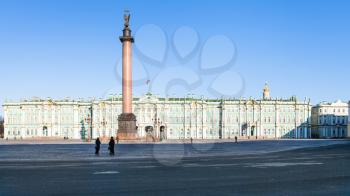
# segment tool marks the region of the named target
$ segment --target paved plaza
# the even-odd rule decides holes
[[[103,145],[101,154],[97,157],[93,155],[93,144],[66,144],[18,145],[0,145],[0,195],[316,195],[346,195],[350,193],[350,142],[345,140],[302,140],[294,141],[282,140],[280,141],[248,141],[236,143],[194,144],[121,144],[117,145],[117,156],[111,157],[107,155],[107,146]]]

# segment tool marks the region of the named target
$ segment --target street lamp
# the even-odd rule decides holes
[[[154,126],[155,130],[156,128],[156,132],[157,134],[159,130],[159,136],[158,134],[155,136],[159,137],[158,136],[160,137],[160,124],[161,126],[163,122],[159,119],[161,118],[159,118],[155,117],[157,118],[152,118],[152,119]]]
[[[89,113],[88,116],[84,119],[86,123],[87,122],[88,125],[91,126],[91,122],[90,124],[91,120],[90,115]],[[90,141],[90,133],[88,130],[88,135],[86,139],[88,140],[86,141]],[[89,126],[89,131],[91,129]],[[84,138],[82,139],[85,139],[85,135]]]
[[[103,137],[105,137],[106,128],[107,122],[104,117],[103,120],[101,123],[102,126],[104,131]]]
[[[219,110],[219,139],[223,139],[223,130],[224,132],[223,127],[223,112],[224,108],[223,104],[223,100],[222,98],[218,107],[217,107]]]
[[[92,138],[93,126],[92,128],[93,124],[93,120],[92,115],[93,117],[93,112],[92,105],[87,109],[89,109],[89,113],[87,117],[86,119],[85,117],[85,121],[90,125],[90,131],[88,132],[88,136],[87,141],[90,142]]]

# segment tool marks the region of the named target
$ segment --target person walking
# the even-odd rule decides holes
[[[95,155],[99,155],[100,147],[101,143],[98,137],[95,142]]]
[[[235,138],[235,143],[239,142],[237,141],[238,139],[236,135]]]
[[[114,151],[115,142],[113,137],[112,136],[109,142],[109,147],[108,148],[110,152],[110,155],[113,156],[115,154]]]

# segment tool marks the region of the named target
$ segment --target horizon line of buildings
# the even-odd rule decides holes
[[[235,137],[256,139],[281,138],[342,138],[350,136],[348,128],[348,118],[349,104],[339,101],[332,103],[323,102],[314,106],[311,105],[310,100],[298,101],[295,96],[288,99],[271,99],[269,87],[265,83],[262,99],[209,99],[188,97],[182,98],[163,98],[155,96],[150,93],[133,99],[133,112],[137,117],[137,127],[139,138],[145,138],[149,136],[158,140],[169,139],[231,139]],[[104,100],[65,100],[39,99],[25,100],[18,102],[5,102],[3,106],[4,112],[4,139],[20,139],[35,138],[39,139],[50,138],[83,139],[95,139],[99,137],[105,138],[118,135],[118,116],[121,112],[122,97],[113,96]]]

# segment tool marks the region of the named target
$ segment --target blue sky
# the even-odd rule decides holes
[[[187,75],[192,79],[198,77],[199,84],[184,88],[181,82],[175,82],[169,93],[181,97],[189,91],[194,94],[214,97],[219,95],[207,90],[213,81],[221,75],[226,75],[213,88],[219,92],[243,91],[232,95],[261,97],[261,90],[265,81],[269,82],[272,97],[288,97],[295,95],[301,99],[308,96],[314,104],[321,101],[349,100],[350,92],[346,87],[349,82],[350,60],[350,11],[349,1],[255,0],[225,1],[197,1],[193,0],[179,1],[145,1],[41,0],[0,0],[0,103],[7,99],[29,98],[33,96],[59,98],[70,97],[75,98],[104,97],[109,93],[120,93],[121,85],[116,73],[121,54],[121,45],[118,39],[123,25],[123,9],[131,10],[131,27],[135,36],[135,56],[140,56],[139,61],[147,67],[148,79],[152,80],[152,88],[156,89],[166,77]],[[221,35],[232,40],[236,48],[233,59],[228,67],[219,70],[215,73],[203,73],[197,70],[206,41],[217,35]],[[182,27],[189,27],[195,31],[199,40],[192,55],[185,59],[180,60],[172,46],[175,32]],[[230,49],[214,46],[209,55],[203,58],[211,62],[218,62]],[[144,27],[151,24],[166,35],[163,41],[157,35],[138,34]],[[155,55],[165,53],[164,61],[158,62],[147,61],[142,55],[150,51]],[[184,49],[193,42],[193,37],[184,35],[178,39]],[[133,94],[141,95],[147,92],[147,86],[141,80]],[[135,76],[142,78],[144,74],[136,69]],[[178,66],[175,71],[171,71],[173,65]],[[162,91],[158,91],[159,95],[164,96]],[[162,42],[168,46],[161,46]]]

